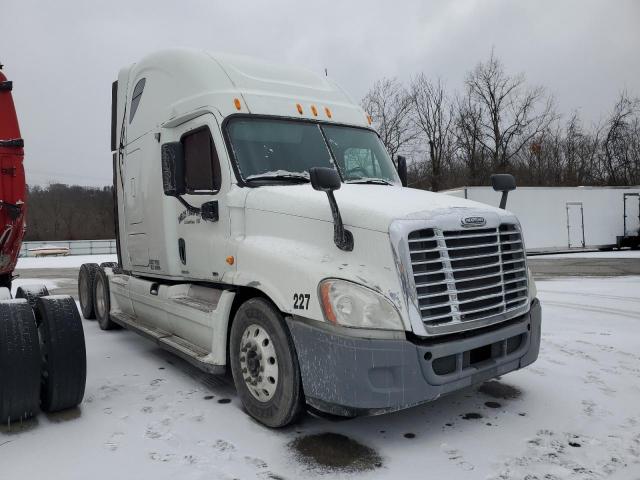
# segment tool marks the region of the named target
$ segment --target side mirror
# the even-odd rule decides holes
[[[397,168],[398,174],[400,178],[402,186],[405,187],[407,186],[407,168],[406,157],[398,154],[397,159]]]
[[[316,190],[327,192],[340,189],[341,185],[341,179],[336,169],[324,167],[312,167],[309,171],[311,185]]]
[[[492,188],[496,191],[502,192],[502,195],[500,203],[500,208],[504,209],[506,206],[508,192],[516,189],[516,182],[514,177],[510,174],[493,174],[491,177]]]
[[[309,169],[310,180],[312,186],[315,190],[324,191],[327,195],[334,223],[334,242],[337,247],[344,251],[352,251],[354,246],[354,241],[352,233],[345,229],[341,216],[333,191],[341,188],[341,179],[336,169],[331,168],[321,167],[314,167]]]
[[[184,182],[184,160],[183,147],[180,142],[170,142],[162,145],[161,150],[161,160],[163,187],[165,195],[170,196],[179,196],[186,193],[186,188]]]

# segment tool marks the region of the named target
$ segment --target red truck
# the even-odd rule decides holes
[[[24,153],[22,140],[12,94],[13,85],[2,72],[0,64],[0,424],[9,425],[35,415],[38,410],[53,412],[75,407],[81,402],[84,394],[86,375],[86,359],[84,335],[81,319],[74,299],[67,295],[50,295],[45,285],[19,285],[12,299],[11,285],[26,226],[25,219],[25,205],[26,189],[23,163]]]
[[[25,178],[23,164],[24,153],[23,149],[24,143],[21,136],[17,117],[12,96],[12,89],[13,85],[0,70],[0,230],[0,287],[11,288],[11,282],[25,229]]]

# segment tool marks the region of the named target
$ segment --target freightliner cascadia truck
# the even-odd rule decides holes
[[[542,313],[527,263],[518,219],[504,209],[406,187],[406,160],[399,158],[397,168],[371,125],[371,119],[334,81],[306,70],[240,57],[185,50],[157,52],[122,70],[112,88],[111,148],[113,161],[118,263],[110,265],[83,264],[79,278],[81,306],[86,318],[94,316],[104,330],[125,326],[213,375],[230,371],[246,412],[267,426],[280,427],[293,422],[306,407],[344,417],[404,409],[531,364],[538,356]],[[495,188],[505,193],[516,186],[512,176],[496,176]]]

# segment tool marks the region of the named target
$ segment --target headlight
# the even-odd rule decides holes
[[[395,307],[382,295],[372,290],[348,281],[333,279],[323,280],[319,285],[321,304],[326,320],[334,324],[348,327],[393,330],[404,330],[403,323]]]

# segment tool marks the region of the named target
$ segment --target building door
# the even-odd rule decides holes
[[[634,193],[625,193],[623,197],[624,199],[624,236],[636,236],[640,235],[640,194]]]
[[[581,202],[566,202],[567,218],[568,242],[569,248],[581,248],[585,246],[583,214],[583,206]]]

